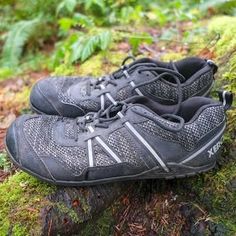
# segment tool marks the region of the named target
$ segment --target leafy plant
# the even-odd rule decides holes
[[[165,1],[163,0],[150,2],[149,0],[121,0],[117,1],[107,0],[46,0],[2,0],[0,4],[0,44],[5,46],[0,46],[1,61],[0,65],[4,67],[16,67],[21,61],[22,56],[42,48],[47,44],[56,45],[56,51],[53,55],[53,59],[54,65],[58,66],[67,56],[69,65],[78,60],[83,61],[97,51],[106,49],[111,41],[110,37],[110,33],[105,33],[104,27],[113,27],[113,33],[117,29],[112,26],[123,25],[135,25],[140,24],[144,25],[163,26],[171,21],[172,25],[175,21],[196,20],[208,13],[210,8],[214,11],[226,14],[235,14],[236,1],[232,0],[227,1],[217,0],[216,1],[210,0],[205,1],[199,0],[183,0]],[[146,40],[131,34],[128,36],[133,52],[137,51],[138,45]]]
[[[77,4],[77,1],[75,0],[63,0],[58,6],[56,10],[56,13],[59,14],[63,12],[64,11],[69,11],[67,12],[72,13],[74,10]]]
[[[231,14],[235,15],[236,13],[236,1],[234,0],[227,0],[229,1],[221,0],[207,0],[202,2],[199,7],[202,11],[207,11],[209,9],[215,9],[216,12],[227,14]]]
[[[143,35],[132,35],[129,39],[129,43],[130,43],[133,54],[137,53],[138,48],[141,43],[145,43],[150,44],[153,42],[153,37],[149,36],[151,35],[145,34],[141,34]]]
[[[30,38],[33,34],[36,29],[37,26],[40,22],[40,18],[37,18],[32,20],[26,21],[22,21],[18,22],[14,25],[8,33],[7,36],[6,41],[3,48],[2,59],[2,65],[11,67],[17,65],[22,54],[24,45]]]
[[[8,170],[10,165],[7,157],[6,153],[0,153],[0,168],[5,170],[6,172]]]
[[[57,66],[61,64],[61,62],[68,63],[66,64],[71,64],[79,60],[84,61],[88,58],[96,51],[102,50],[106,50],[109,46],[112,40],[112,36],[110,31],[105,30],[92,34],[77,33],[70,35],[70,36],[67,40],[62,42],[58,44],[57,49],[54,55],[54,65]]]

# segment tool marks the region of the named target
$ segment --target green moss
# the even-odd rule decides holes
[[[75,67],[70,64],[69,59],[70,55],[68,53],[65,57],[65,62],[61,64],[57,67],[55,69],[53,73],[51,74],[56,76],[58,75],[62,75],[66,76],[68,75],[72,75],[76,74],[76,70]]]
[[[218,57],[219,56],[224,56],[227,51],[229,53],[236,49],[236,36],[235,38],[236,32],[236,26],[235,28],[236,22],[236,17],[224,16],[220,16],[222,17],[217,17],[212,19],[209,23],[208,28],[209,34],[219,34],[220,38],[217,42],[215,47],[215,51]]]
[[[21,104],[28,104],[30,94],[31,90],[29,87],[25,86],[22,90],[21,92],[16,93],[16,95],[14,99],[14,100],[19,102],[19,100]]]
[[[16,236],[25,236],[30,235],[28,231],[27,227],[23,226],[19,224],[15,224],[12,230],[12,234]]]
[[[68,207],[63,203],[56,203],[57,209],[61,212],[68,215],[73,222],[76,223],[82,223],[83,221],[84,220],[80,219],[78,215],[74,209]]]
[[[114,225],[114,219],[111,208],[109,208],[99,217],[97,221],[91,221],[91,223],[88,223],[83,230],[82,229],[81,235],[88,236],[93,236],[96,231],[96,233],[97,236],[103,236],[112,235],[112,229]]]
[[[223,74],[223,80],[227,81],[226,85],[225,83],[225,88],[233,92],[234,93],[236,93],[236,53],[232,55],[230,59],[229,65],[229,69]],[[236,45],[235,46],[236,48]]]
[[[84,197],[80,197],[79,195],[79,202],[80,200],[81,207],[86,215],[87,214],[90,212],[91,208],[91,207]]]
[[[93,56],[89,59],[84,62],[77,65],[70,65],[66,63],[62,64],[56,68],[54,72],[53,71],[53,75],[75,75],[88,76],[88,75],[96,77],[103,76],[101,75],[107,74],[119,68],[123,60],[123,59],[128,55],[123,52],[115,51],[109,51],[105,52],[101,52],[98,54]]]
[[[192,190],[196,195],[196,199],[193,199],[194,203],[199,205],[202,209],[206,210],[209,217],[213,222],[220,224],[227,228],[227,235],[234,235],[236,232],[236,213],[235,209],[236,203],[236,191],[231,188],[231,182],[236,180],[236,162],[235,158],[232,158],[235,148],[236,143],[234,138],[236,113],[235,109],[228,112],[227,132],[225,135],[225,143],[224,141],[225,150],[219,161],[220,165],[217,169],[196,177],[192,179],[188,179],[187,181]],[[209,48],[209,53],[215,56],[214,60],[220,65],[217,77],[215,88],[216,90],[221,89],[225,89],[230,90],[234,93],[236,93],[236,54],[234,51],[236,48],[236,27],[235,29],[236,21],[236,17],[220,16],[222,17],[216,17],[209,21],[208,28],[208,32],[206,36],[207,40],[214,38],[215,34],[220,34],[220,38],[212,48]],[[193,44],[191,52],[198,51],[199,53],[199,45]],[[181,196],[185,194],[181,186],[180,186],[179,193]],[[208,45],[206,40],[204,47]]]
[[[103,56],[100,54],[93,56],[88,60],[84,62],[84,63],[79,66],[77,70],[78,74],[83,75],[83,76],[88,75],[99,76],[103,74],[102,68],[103,64]]]
[[[61,64],[60,66],[56,67],[53,73],[51,74],[55,76],[60,76],[62,75],[67,76],[76,74],[76,70],[74,66],[69,65],[65,64]]]
[[[168,62],[174,60],[172,61],[176,60],[179,60],[183,58],[183,54],[174,52],[170,52],[165,54],[161,57],[161,60],[166,61]]]
[[[229,234],[232,232],[236,233],[236,211],[234,210],[236,205],[236,191],[231,188],[231,182],[235,180],[236,176],[236,169],[235,160],[231,159],[226,161],[223,160],[226,158],[224,153],[220,161],[223,161],[222,167],[217,169],[201,175],[192,179],[188,179],[187,181],[192,190],[197,196],[192,200],[203,209],[207,211],[209,219],[215,223],[223,225],[226,229]],[[181,195],[186,194],[188,197],[188,193],[184,192],[180,185],[179,194]]]
[[[106,74],[110,73],[115,70],[117,70],[120,66],[123,60],[127,55],[127,54],[118,51],[110,51],[108,52],[104,52],[97,55],[93,56],[78,67],[77,74],[84,75],[100,76]]]
[[[55,188],[47,184],[43,183],[23,172],[18,172],[6,181],[0,185],[0,229],[1,235],[7,235],[10,230],[12,230],[13,235],[25,235],[38,232],[40,229],[37,228],[41,208],[48,202],[45,198],[48,194],[55,192]],[[10,226],[15,226],[11,229],[9,228]]]

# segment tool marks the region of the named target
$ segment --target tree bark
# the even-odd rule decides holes
[[[78,233],[83,227],[87,221],[97,216],[111,204],[123,193],[128,190],[128,185],[124,183],[118,183],[114,184],[110,184],[79,188],[70,188],[62,187],[58,188],[55,193],[47,197],[50,203],[42,209],[41,214],[42,219],[41,232],[42,235],[49,235],[51,236],[60,234],[63,235],[70,235]]]
[[[84,229],[88,221],[92,219],[94,220],[118,198],[124,193],[133,187],[126,183],[117,183],[84,187],[65,187],[50,185],[43,183],[23,172],[18,172],[1,184],[0,185],[0,235],[19,236],[33,235],[37,236],[70,235],[78,235],[80,231]]]

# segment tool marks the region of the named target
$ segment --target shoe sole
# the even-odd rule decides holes
[[[176,169],[175,173],[166,172],[161,173],[157,171],[161,168],[160,167],[156,167],[150,170],[141,173],[136,175],[123,176],[106,178],[106,179],[93,180],[77,181],[62,181],[52,180],[39,175],[24,167],[19,163],[15,160],[8,149],[7,144],[6,146],[6,150],[11,160],[17,167],[33,176],[34,176],[41,180],[49,183],[52,184],[64,186],[86,186],[100,184],[104,184],[113,182],[126,181],[131,181],[149,179],[166,179],[166,180],[178,178],[190,177],[201,173],[206,172],[214,168],[216,164],[216,161],[208,165],[203,166],[199,167],[191,167],[181,164],[173,163],[169,163],[168,165],[169,169]]]

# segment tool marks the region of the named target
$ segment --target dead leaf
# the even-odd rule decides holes
[[[5,129],[9,127],[12,122],[16,119],[16,115],[13,113],[11,113],[5,117],[0,117],[0,129]]]

